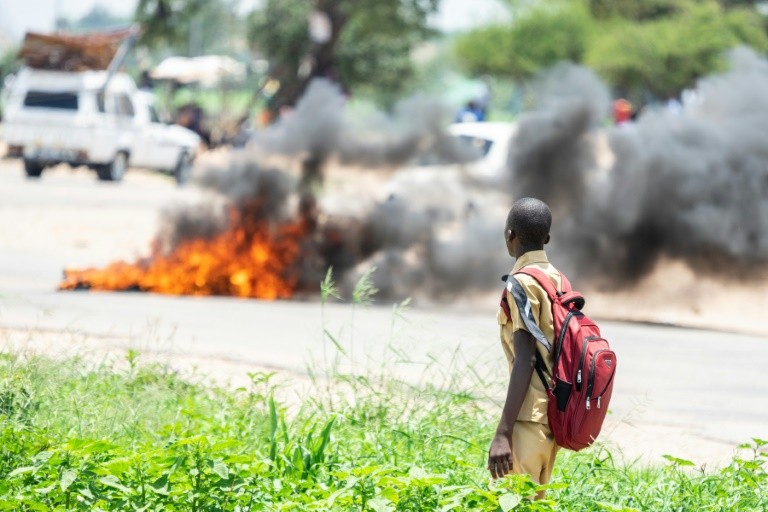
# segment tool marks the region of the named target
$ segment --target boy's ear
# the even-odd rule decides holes
[[[548,244],[550,240],[550,235],[548,234],[545,239],[544,241],[544,245]]]
[[[513,230],[511,229],[507,229],[507,237],[506,235],[507,241],[511,241],[515,238],[515,234]]]

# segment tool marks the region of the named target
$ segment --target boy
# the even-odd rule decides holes
[[[507,290],[504,295],[512,317],[510,322],[501,307],[497,315],[501,330],[502,345],[510,367],[510,378],[502,415],[489,450],[488,468],[494,478],[499,478],[509,473],[528,474],[535,483],[544,484],[549,483],[558,447],[548,426],[547,411],[548,398],[541,378],[533,376],[537,351],[545,367],[546,379],[552,378],[553,355],[544,346],[539,346],[524,324],[514,299]],[[504,234],[508,252],[516,260],[512,274],[524,267],[532,266],[541,270],[552,280],[557,289],[561,289],[560,273],[549,263],[543,247],[550,240],[551,211],[544,202],[531,198],[523,198],[514,203],[508,215]],[[554,340],[554,326],[551,303],[545,290],[530,276],[521,274],[513,277],[522,285],[534,319],[551,345]]]

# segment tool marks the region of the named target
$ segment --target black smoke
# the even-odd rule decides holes
[[[196,181],[203,188],[213,193],[204,201],[172,207],[162,213],[160,221],[160,229],[155,241],[155,248],[164,253],[169,253],[181,244],[192,239],[210,239],[224,231],[232,220],[233,213],[241,218],[249,216],[275,223],[288,221],[293,215],[290,205],[290,199],[296,188],[296,180],[289,174],[277,169],[264,167],[242,155],[229,161],[225,165],[211,166]]]
[[[697,101],[687,105],[680,114],[662,107],[643,114],[637,122],[610,129],[608,136],[615,163],[608,170],[599,171],[589,152],[595,150],[590,141],[595,132],[596,98],[602,98],[604,93],[581,87],[585,70],[572,67],[556,76],[560,88],[571,91],[567,94],[557,92],[532,114],[533,121],[523,122],[510,159],[516,196],[533,195],[550,203],[555,213],[554,247],[565,270],[599,279],[608,284],[630,284],[650,272],[661,256],[681,260],[696,270],[734,278],[765,269],[768,259],[768,95],[768,62],[743,48],[732,53],[728,72],[701,80],[697,87]]]
[[[535,84],[533,108],[521,117],[509,157],[508,187],[503,195],[446,168],[444,172],[402,172],[374,199],[350,213],[348,208],[335,209],[319,187],[309,194],[287,165],[270,170],[263,156],[275,153],[324,164],[330,160],[364,168],[394,168],[430,151],[437,161],[462,162],[468,157],[446,132],[447,118],[444,108],[430,99],[416,98],[402,104],[392,113],[351,119],[340,91],[328,82],[314,82],[292,115],[258,137],[240,157],[203,175],[200,184],[217,193],[220,202],[177,211],[168,216],[162,239],[170,248],[191,237],[212,236],[227,226],[227,211],[234,206],[243,215],[256,215],[276,223],[302,219],[310,227],[298,267],[303,291],[314,292],[327,268],[333,267],[338,280],[348,292],[356,280],[374,265],[373,284],[381,290],[380,297],[452,298],[467,291],[492,289],[511,264],[503,243],[502,230],[507,207],[515,197],[534,196],[549,202],[554,214],[552,251],[560,268],[570,274],[611,286],[629,285],[651,272],[660,258],[680,259],[698,271],[738,278],[765,269],[768,262],[768,85],[768,62],[745,50],[733,53],[729,72],[700,81],[697,100],[676,114],[661,107],[641,115],[638,122],[604,130],[610,95],[595,74],[575,65],[558,65]],[[614,163],[601,169],[596,141],[607,136]]]
[[[344,97],[336,86],[323,80],[313,82],[293,112],[276,125],[258,135],[247,148],[228,161],[208,168],[197,181],[202,187],[212,192],[215,198],[205,204],[188,205],[166,213],[158,241],[166,253],[188,239],[219,235],[232,221],[234,208],[236,221],[252,216],[274,223],[302,221],[308,230],[296,268],[300,292],[316,292],[327,269],[332,267],[338,283],[348,294],[361,276],[375,266],[372,278],[381,298],[418,298],[449,297],[458,290],[483,289],[498,284],[498,277],[509,267],[498,222],[474,199],[476,194],[455,167],[430,167],[389,182],[379,195],[351,213],[338,205],[346,199],[327,199],[320,179],[305,176],[308,168],[323,172],[326,165],[344,165],[369,170],[397,168],[423,157],[434,163],[462,164],[477,156],[475,152],[447,132],[449,117],[446,108],[434,99],[418,96],[400,103],[391,114],[377,113],[355,118],[349,114]],[[279,155],[280,168],[270,168],[265,162],[274,160]],[[296,176],[292,164],[299,159],[302,171]]]
[[[596,167],[593,142],[590,137],[608,112],[609,94],[603,83],[588,69],[571,64],[561,63],[537,79],[531,88],[534,92],[534,108],[521,116],[509,157],[511,189],[515,198],[532,196],[546,199],[559,209],[574,208],[584,195],[587,174]]]
[[[473,149],[456,141],[446,130],[451,113],[441,102],[428,96],[418,95],[399,102],[391,114],[378,112],[357,118],[349,115],[346,108],[347,99],[337,85],[325,79],[317,79],[312,81],[294,110],[267,130],[257,135],[251,143],[252,148],[258,151],[295,156],[305,155],[325,158],[334,157],[344,165],[371,168],[397,168],[420,156],[429,158],[436,163],[461,163],[471,161],[479,156]]]

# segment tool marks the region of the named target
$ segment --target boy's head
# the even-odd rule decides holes
[[[543,202],[534,198],[523,198],[514,202],[508,214],[505,231],[505,239],[509,254],[513,257],[517,257],[526,252],[534,250],[540,250],[549,242],[552,217],[549,207]]]

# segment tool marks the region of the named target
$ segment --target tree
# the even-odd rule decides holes
[[[640,23],[621,21],[605,26],[599,37],[594,38],[584,61],[626,95],[638,100],[645,91],[661,98],[676,96],[684,89],[693,85],[698,78],[721,69],[725,64],[723,59],[725,51],[740,44],[746,44],[760,51],[768,51],[768,38],[762,28],[759,17],[744,9],[725,11],[715,1],[690,5],[673,16],[663,17]]]
[[[142,26],[143,32],[138,42],[139,45],[155,50],[162,49],[170,49],[176,53],[182,53],[192,56],[215,53],[230,53],[232,49],[232,38],[241,32],[241,24],[236,12],[236,0],[139,0],[133,19]]]
[[[386,102],[403,90],[412,74],[410,55],[412,49],[432,33],[428,26],[428,17],[437,10],[439,0],[313,0],[266,0],[265,4],[250,15],[248,33],[254,50],[263,53],[270,62],[269,74],[279,85],[278,91],[273,95],[270,107],[274,113],[283,105],[294,104],[312,78],[325,77],[340,83],[345,90],[367,90]],[[312,18],[313,34],[309,32]]]
[[[647,93],[664,98],[678,95],[684,88],[692,86],[697,79],[721,68],[726,50],[742,43],[761,51],[768,50],[765,19],[753,2],[713,0],[566,0],[554,3],[541,0],[530,5],[515,3],[516,13],[511,23],[477,29],[457,38],[455,51],[460,63],[469,71],[525,79],[560,60],[586,64],[594,69],[623,95],[639,99]]]
[[[643,21],[669,17],[679,13],[683,6],[680,0],[588,0],[588,7],[593,16],[597,19],[607,19],[618,18],[635,21]]]
[[[496,24],[474,30],[458,38],[455,48],[456,56],[465,69],[472,74],[488,74],[519,79],[530,77],[544,67],[548,67],[560,61],[581,62],[587,47],[592,21],[587,10],[575,2],[553,2],[536,4],[519,12],[511,25]]]

